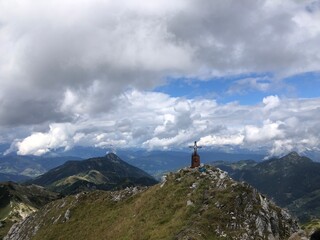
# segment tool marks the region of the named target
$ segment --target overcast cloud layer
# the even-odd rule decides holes
[[[292,99],[268,95],[255,106],[242,106],[237,103],[219,104],[213,99],[194,99],[174,98],[168,95],[152,92],[155,87],[165,83],[167,77],[190,77],[208,82],[211,77],[256,72],[271,72],[275,78],[268,81],[279,84],[284,77],[311,71],[319,72],[320,48],[320,1],[236,0],[213,1],[209,0],[158,0],[150,1],[134,0],[130,1],[62,0],[33,1],[29,0],[0,0],[0,142],[13,141],[11,150],[15,150],[20,154],[33,154],[40,155],[53,149],[62,147],[69,148],[77,144],[103,146],[116,145],[126,147],[164,148],[185,145],[196,139],[201,139],[201,143],[206,145],[233,146],[252,149],[268,148],[271,154],[281,154],[291,150],[304,151],[308,149],[317,150],[317,143],[320,139],[318,126],[320,99]],[[268,87],[263,81],[260,85],[253,79],[243,79],[227,95],[247,87],[266,92]]]

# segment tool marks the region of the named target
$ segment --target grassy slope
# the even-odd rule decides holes
[[[85,195],[82,204],[71,210],[72,218],[66,223],[59,223],[48,229],[44,228],[37,235],[35,239],[133,239],[141,240],[146,239],[173,239],[185,225],[192,224],[192,215],[195,211],[195,207],[186,207],[185,194],[186,196],[188,188],[184,186],[177,188],[173,185],[165,188],[161,188],[156,186],[138,196],[132,197],[122,202],[114,202],[108,193],[99,191],[89,195]],[[62,213],[68,209],[62,209]],[[55,213],[52,217],[57,215]]]
[[[21,239],[27,239],[23,234],[29,235],[37,229],[34,239],[40,240],[61,239],[65,240],[70,239],[115,239],[119,240],[170,239],[191,239],[199,240],[206,239],[210,240],[220,239],[217,234],[217,228],[220,236],[224,231],[233,239],[240,239],[245,231],[250,235],[250,231],[256,227],[256,217],[261,215],[264,211],[261,204],[261,195],[248,186],[236,183],[228,177],[223,177],[216,169],[216,177],[203,176],[197,171],[183,170],[178,173],[168,175],[167,180],[163,187],[159,184],[152,187],[145,191],[133,196],[125,197],[116,202],[114,198],[125,191],[114,192],[96,191],[87,194],[83,193],[50,203],[29,218],[30,224],[25,224],[22,228]],[[280,217],[282,210],[271,204],[269,208]],[[286,235],[287,228],[279,224],[281,235]],[[70,219],[66,221],[65,216],[70,209]],[[187,206],[188,199],[193,202],[192,206]],[[197,187],[191,187],[196,183]],[[247,230],[244,229],[247,224]]]

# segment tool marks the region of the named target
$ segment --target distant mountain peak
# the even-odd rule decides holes
[[[108,153],[104,156],[114,158],[119,158],[115,153],[111,152]]]
[[[89,191],[97,189],[103,190],[120,189],[129,186],[148,186],[156,184],[157,182],[152,176],[140,169],[129,164],[122,160],[114,153],[109,153],[103,157],[98,157],[80,161],[70,161],[58,167],[53,169],[29,182],[46,187],[52,190],[66,194],[71,194],[83,191]]]
[[[112,161],[115,162],[121,162],[122,161],[115,153],[111,152],[109,154],[108,152],[105,156],[106,159],[107,157],[107,159]]]
[[[280,160],[284,161],[283,160],[287,162],[290,162],[294,164],[309,162],[312,162],[312,160],[306,157],[302,156],[300,156],[297,152],[293,151],[294,152],[291,152],[278,160],[282,161]]]
[[[295,157],[296,158],[301,156],[295,151],[291,152],[285,156],[289,157]]]

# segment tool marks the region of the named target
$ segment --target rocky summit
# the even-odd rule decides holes
[[[287,239],[300,229],[297,223],[287,211],[280,208],[266,198],[248,184],[237,182],[230,178],[227,173],[217,168],[209,166],[204,166],[199,168],[185,168],[174,173],[170,173],[163,177],[163,181],[151,187],[133,187],[118,191],[97,191],[86,193],[84,192],[51,202],[38,211],[12,227],[5,239],[25,240],[30,239],[137,239],[173,239],[180,240],[193,239],[197,240],[208,239],[237,239],[241,240],[252,239]]]

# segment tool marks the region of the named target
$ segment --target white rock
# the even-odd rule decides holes
[[[197,188],[198,185],[199,184],[195,182],[195,184],[194,182],[190,188],[193,189]]]
[[[226,178],[227,177],[227,173],[222,171],[221,170],[219,178],[222,179]]]
[[[259,194],[260,201],[262,208],[265,212],[269,212],[268,205],[268,203],[266,199],[261,196],[261,194]]]
[[[194,203],[190,200],[187,201],[187,206],[194,206]]]
[[[166,175],[162,176],[161,181],[160,189],[161,188],[165,185],[165,184],[167,180],[167,176]]]
[[[63,208],[65,206],[66,202],[64,200],[60,206],[60,208]],[[76,197],[77,199],[77,196]]]
[[[70,218],[71,213],[69,209],[68,209],[65,214],[64,217],[67,222]]]
[[[61,214],[54,220],[53,224],[56,224],[59,220],[61,216]]]

